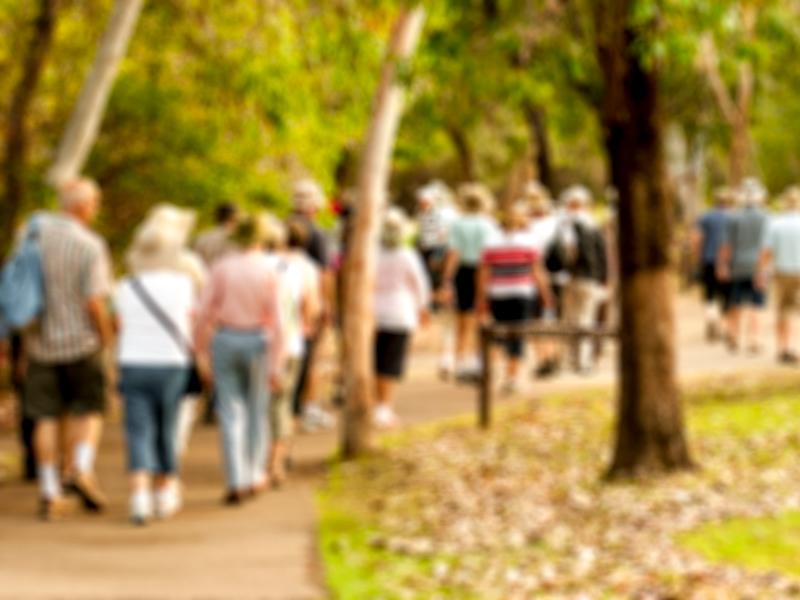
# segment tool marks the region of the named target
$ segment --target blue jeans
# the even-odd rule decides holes
[[[245,332],[222,329],[215,335],[212,345],[213,367],[217,398],[217,411],[221,432],[222,449],[228,489],[234,491],[246,490],[258,483],[265,477],[268,445],[267,414],[270,397],[267,382],[267,366],[268,344],[262,331]]]
[[[176,432],[178,408],[186,387],[190,369],[181,367],[139,366],[123,366],[121,370],[120,391],[124,398],[125,412],[125,423],[129,471],[146,471],[162,475],[170,475],[177,472]]]

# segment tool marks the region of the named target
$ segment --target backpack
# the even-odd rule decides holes
[[[552,272],[558,272],[565,271],[574,277],[591,279],[596,281],[605,282],[607,271],[605,241],[599,229],[577,222],[568,224],[573,228],[575,244],[566,243],[562,235],[558,235],[547,252],[545,260],[546,267]]]
[[[38,243],[42,217],[37,215],[30,220],[20,243],[9,260],[0,272],[0,339],[7,339],[12,332],[26,328],[40,317],[44,309],[45,302],[43,269],[40,248]]]

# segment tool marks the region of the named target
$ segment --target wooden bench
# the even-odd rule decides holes
[[[567,338],[571,339],[586,338],[618,338],[618,333],[617,329],[597,328],[584,328],[566,325],[561,323],[540,321],[517,324],[495,323],[481,327],[480,332],[480,350],[482,366],[482,372],[479,383],[478,408],[478,424],[480,428],[487,429],[491,426],[492,420],[494,377],[491,348],[495,344],[511,338]]]

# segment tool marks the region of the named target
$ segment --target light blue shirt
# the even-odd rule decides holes
[[[492,222],[486,216],[475,214],[469,214],[458,219],[451,225],[448,245],[450,249],[456,251],[459,256],[459,264],[469,266],[477,266],[480,261],[483,250],[496,229]]]
[[[769,225],[764,246],[772,252],[775,272],[779,274],[800,275],[800,211],[791,211],[772,219]]]

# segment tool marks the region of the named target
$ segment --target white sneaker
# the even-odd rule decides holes
[[[321,430],[326,430],[333,429],[336,425],[336,421],[335,417],[315,404],[310,404],[304,411],[301,424],[304,432],[311,433]]]
[[[157,491],[155,495],[155,514],[158,519],[166,519],[170,518],[179,512],[182,507],[182,498],[178,485],[173,485]]]
[[[148,490],[141,490],[132,493],[129,502],[129,514],[131,522],[135,525],[144,525],[153,517],[153,496]]]
[[[385,405],[381,405],[376,407],[373,414],[373,422],[376,428],[382,430],[390,430],[399,426],[399,418],[391,407]]]
[[[501,388],[501,394],[507,396],[512,396],[516,394],[520,391],[520,385],[517,379],[507,379],[503,384]]]

